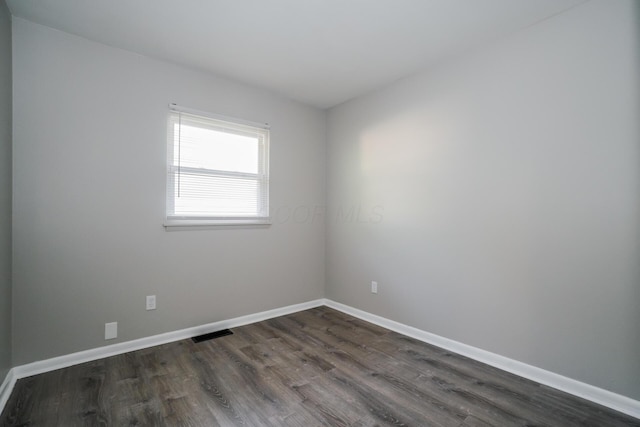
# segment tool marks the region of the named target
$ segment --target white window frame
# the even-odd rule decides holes
[[[167,131],[167,169],[165,221],[164,226],[168,229],[176,227],[194,227],[252,225],[266,225],[271,224],[269,212],[269,124],[259,123],[209,113],[170,104]],[[259,139],[258,160],[258,174],[204,169],[187,168],[179,165],[179,161],[174,161],[179,154],[175,152],[174,126],[183,117],[194,118],[216,128],[230,133],[241,134],[246,133],[258,135]],[[213,212],[209,214],[183,216],[175,213],[175,202],[180,173],[185,169],[198,174],[233,178],[243,177],[255,179],[258,183],[258,211],[251,215],[235,215],[231,216]]]

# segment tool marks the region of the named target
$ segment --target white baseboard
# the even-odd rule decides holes
[[[319,299],[311,301],[203,325],[79,352],[18,366],[10,370],[0,387],[0,413],[1,413],[18,379],[116,355],[185,339],[223,329],[237,327],[325,305],[355,317],[422,341],[471,358],[503,370],[591,401],[640,419],[640,401],[636,400],[511,359],[409,326],[327,299]]]
[[[324,304],[329,307],[366,321],[416,339],[462,355],[514,374],[585,399],[640,419],[640,401],[606,390],[530,365],[443,337],[375,315],[329,299],[325,299]]]
[[[0,415],[4,408],[15,385],[17,378],[16,380],[14,369],[10,369],[5,378],[0,386]]]

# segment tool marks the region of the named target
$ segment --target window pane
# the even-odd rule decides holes
[[[182,166],[218,170],[248,173],[258,173],[258,164],[259,141],[258,137],[253,137],[220,131],[212,129],[191,126],[183,124],[181,128],[177,123],[174,127],[174,149],[176,154],[174,158],[175,165],[179,161]]]

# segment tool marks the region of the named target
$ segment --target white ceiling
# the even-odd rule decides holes
[[[513,32],[568,9],[587,0],[90,0],[6,0],[12,15],[106,44],[199,69],[273,91],[287,97],[322,108],[330,107],[424,69],[445,56]]]

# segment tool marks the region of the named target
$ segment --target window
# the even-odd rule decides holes
[[[168,126],[167,226],[177,225],[244,224],[269,223],[269,176],[268,169],[269,135],[268,125],[255,124],[196,112],[178,107],[172,103]]]

